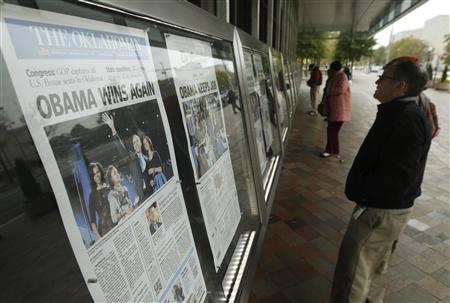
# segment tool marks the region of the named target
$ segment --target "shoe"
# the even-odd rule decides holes
[[[309,115],[311,116],[315,116],[317,114],[313,111],[309,111],[308,114]]]
[[[319,155],[321,158],[328,158],[332,156],[331,154],[327,152],[324,152]]]

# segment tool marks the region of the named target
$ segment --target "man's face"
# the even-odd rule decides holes
[[[398,80],[394,78],[395,65],[391,65],[383,71],[383,74],[377,78],[379,79],[375,82],[377,86],[373,97],[382,103],[386,103],[404,95],[406,91],[406,86],[404,81]]]
[[[134,150],[136,153],[140,153],[141,152],[141,148],[142,144],[141,145],[141,140],[137,135],[133,135],[132,140]]]
[[[149,215],[151,223],[154,224],[157,222],[157,212],[155,208],[153,207],[151,207],[149,213],[150,211]]]

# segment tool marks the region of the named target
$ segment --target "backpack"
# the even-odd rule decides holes
[[[421,93],[419,97],[419,107],[421,107],[424,111],[427,118],[429,120],[432,127],[431,137],[434,138],[439,134],[440,127],[439,126],[438,118],[435,105],[425,94]]]

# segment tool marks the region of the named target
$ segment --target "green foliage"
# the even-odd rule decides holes
[[[373,51],[372,60],[372,61],[374,64],[382,66],[383,65],[386,63],[387,53],[387,48],[383,46],[376,49]]]
[[[445,65],[442,75],[441,80],[441,82],[446,82],[447,78],[448,69],[448,65]]]
[[[423,40],[411,37],[408,37],[395,42],[390,45],[389,50],[389,58],[392,59],[401,56],[414,56],[418,57],[420,62],[426,62],[428,58],[428,49],[429,47]]]
[[[317,32],[311,33],[300,32],[298,35],[297,56],[303,59],[310,59],[316,61],[318,61],[326,55],[326,48],[325,43],[326,33],[321,32]]]
[[[431,64],[429,62],[426,67],[428,78],[428,79],[432,80],[430,79],[433,79],[433,69]]]
[[[445,54],[444,54],[446,57],[444,62],[446,63],[444,64],[450,64],[450,34],[446,34],[445,37],[444,43],[446,43],[445,46],[444,51],[445,49]]]
[[[336,59],[342,61],[348,61],[352,62],[361,60],[362,57],[371,57],[373,54],[373,47],[376,43],[374,37],[368,37],[367,32],[353,32],[353,34],[349,32],[342,32],[339,37],[336,49],[335,54]]]

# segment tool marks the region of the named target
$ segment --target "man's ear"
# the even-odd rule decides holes
[[[401,80],[396,83],[398,83],[396,87],[404,93],[406,93],[408,89],[408,85],[407,85],[406,81]]]

